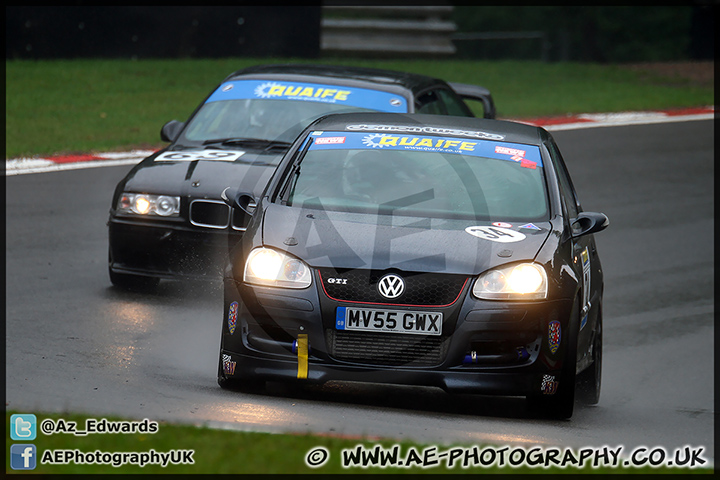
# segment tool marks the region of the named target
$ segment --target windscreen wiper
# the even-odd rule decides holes
[[[242,146],[258,148],[283,147],[289,147],[291,143],[282,141],[254,138],[223,138],[219,139],[213,139],[204,141],[203,146],[213,145],[218,144],[224,146]]]

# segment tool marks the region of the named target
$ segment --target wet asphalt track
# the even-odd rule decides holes
[[[586,211],[600,210],[610,216],[611,228],[596,236],[605,273],[603,397],[596,407],[578,406],[570,422],[529,418],[523,399],[452,395],[434,389],[351,384],[335,384],[296,390],[272,383],[265,395],[221,391],[216,382],[220,324],[223,315],[219,285],[184,285],[166,282],[155,295],[123,292],[112,288],[107,277],[107,213],[113,187],[130,167],[113,167],[7,177],[6,408],[27,413],[68,411],[216,425],[244,430],[311,432],[418,440],[433,445],[484,443],[584,447],[663,447],[668,450],[684,446],[705,447],[704,458],[714,460],[714,296],[713,121],[693,121],[640,126],[604,127],[555,133]]]

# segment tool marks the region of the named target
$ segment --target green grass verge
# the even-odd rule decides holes
[[[110,60],[6,61],[6,158],[61,153],[97,152],[135,148],[153,148],[163,145],[159,139],[160,127],[170,119],[185,120],[195,108],[225,76],[236,70],[253,64],[291,61],[311,63],[307,60],[229,58],[222,59],[140,60]],[[523,118],[581,113],[629,111],[712,105],[714,101],[713,85],[696,85],[678,78],[669,78],[612,65],[520,61],[386,60],[356,60],[322,59],[321,63],[362,65],[428,74],[450,81],[479,84],[490,89],[495,99],[499,116],[505,118]]]
[[[203,427],[159,423],[157,433],[101,434],[78,436],[69,433],[39,434],[35,440],[22,442],[11,440],[9,433],[10,417],[14,412],[6,412],[7,473],[21,473],[11,469],[9,451],[13,443],[35,444],[39,459],[61,450],[89,453],[148,452],[192,451],[193,464],[160,466],[149,464],[142,467],[134,465],[114,466],[110,465],[48,464],[39,461],[35,470],[26,473],[45,474],[95,474],[118,473],[127,474],[148,473],[187,474],[326,474],[349,473],[437,474],[453,473],[476,474],[507,473],[521,474],[526,473],[681,473],[702,474],[713,473],[712,469],[690,468],[615,467],[593,468],[588,461],[585,468],[567,467],[489,466],[462,467],[462,455],[457,458],[449,469],[447,457],[440,456],[454,449],[470,448],[474,445],[425,445],[417,443],[332,437],[307,434],[290,435],[219,430]],[[411,467],[362,467],[342,468],[343,450],[355,450],[359,444],[370,450],[379,446],[389,452],[397,444],[401,459],[416,459]],[[38,424],[47,419],[76,422],[78,430],[86,430],[87,416],[71,414],[42,414],[35,412]],[[316,468],[307,465],[305,458],[319,446],[329,453],[326,463]],[[430,461],[438,464],[423,468],[419,466],[424,455]],[[105,417],[109,421],[118,421],[118,418]],[[417,453],[418,457],[412,457],[411,451]]]

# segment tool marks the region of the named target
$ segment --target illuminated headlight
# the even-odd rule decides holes
[[[523,263],[490,270],[480,275],[473,288],[473,294],[480,299],[499,300],[530,300],[545,299],[547,295],[547,275],[544,268],[538,264],[532,263]]]
[[[311,274],[310,269],[303,261],[275,250],[262,247],[254,250],[249,255],[245,265],[244,276],[244,281],[253,284],[290,288],[305,288],[311,285]]]
[[[178,216],[180,209],[180,198],[171,196],[128,193],[123,193],[118,202],[117,209],[119,213],[146,215],[155,215],[167,217],[170,216]]]

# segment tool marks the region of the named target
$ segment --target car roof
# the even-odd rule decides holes
[[[228,76],[225,81],[245,76],[272,76],[295,77],[299,76],[353,80],[373,84],[377,87],[382,85],[391,86],[400,86],[415,91],[421,90],[434,85],[446,85],[445,81],[432,77],[419,74],[389,70],[365,67],[310,64],[268,64],[248,67],[237,71]]]
[[[549,134],[543,128],[515,122],[471,117],[461,117],[442,115],[363,112],[326,115],[313,122],[308,128],[313,130],[336,131],[344,131],[348,125],[364,125],[363,131],[370,131],[385,132],[392,131],[399,132],[403,130],[392,130],[384,129],[385,126],[396,127],[428,127],[436,129],[453,129],[485,133],[489,139],[496,139],[498,134],[503,137],[502,141],[507,142],[539,145],[549,138]],[[440,135],[451,135],[453,132],[431,131],[425,134]]]

